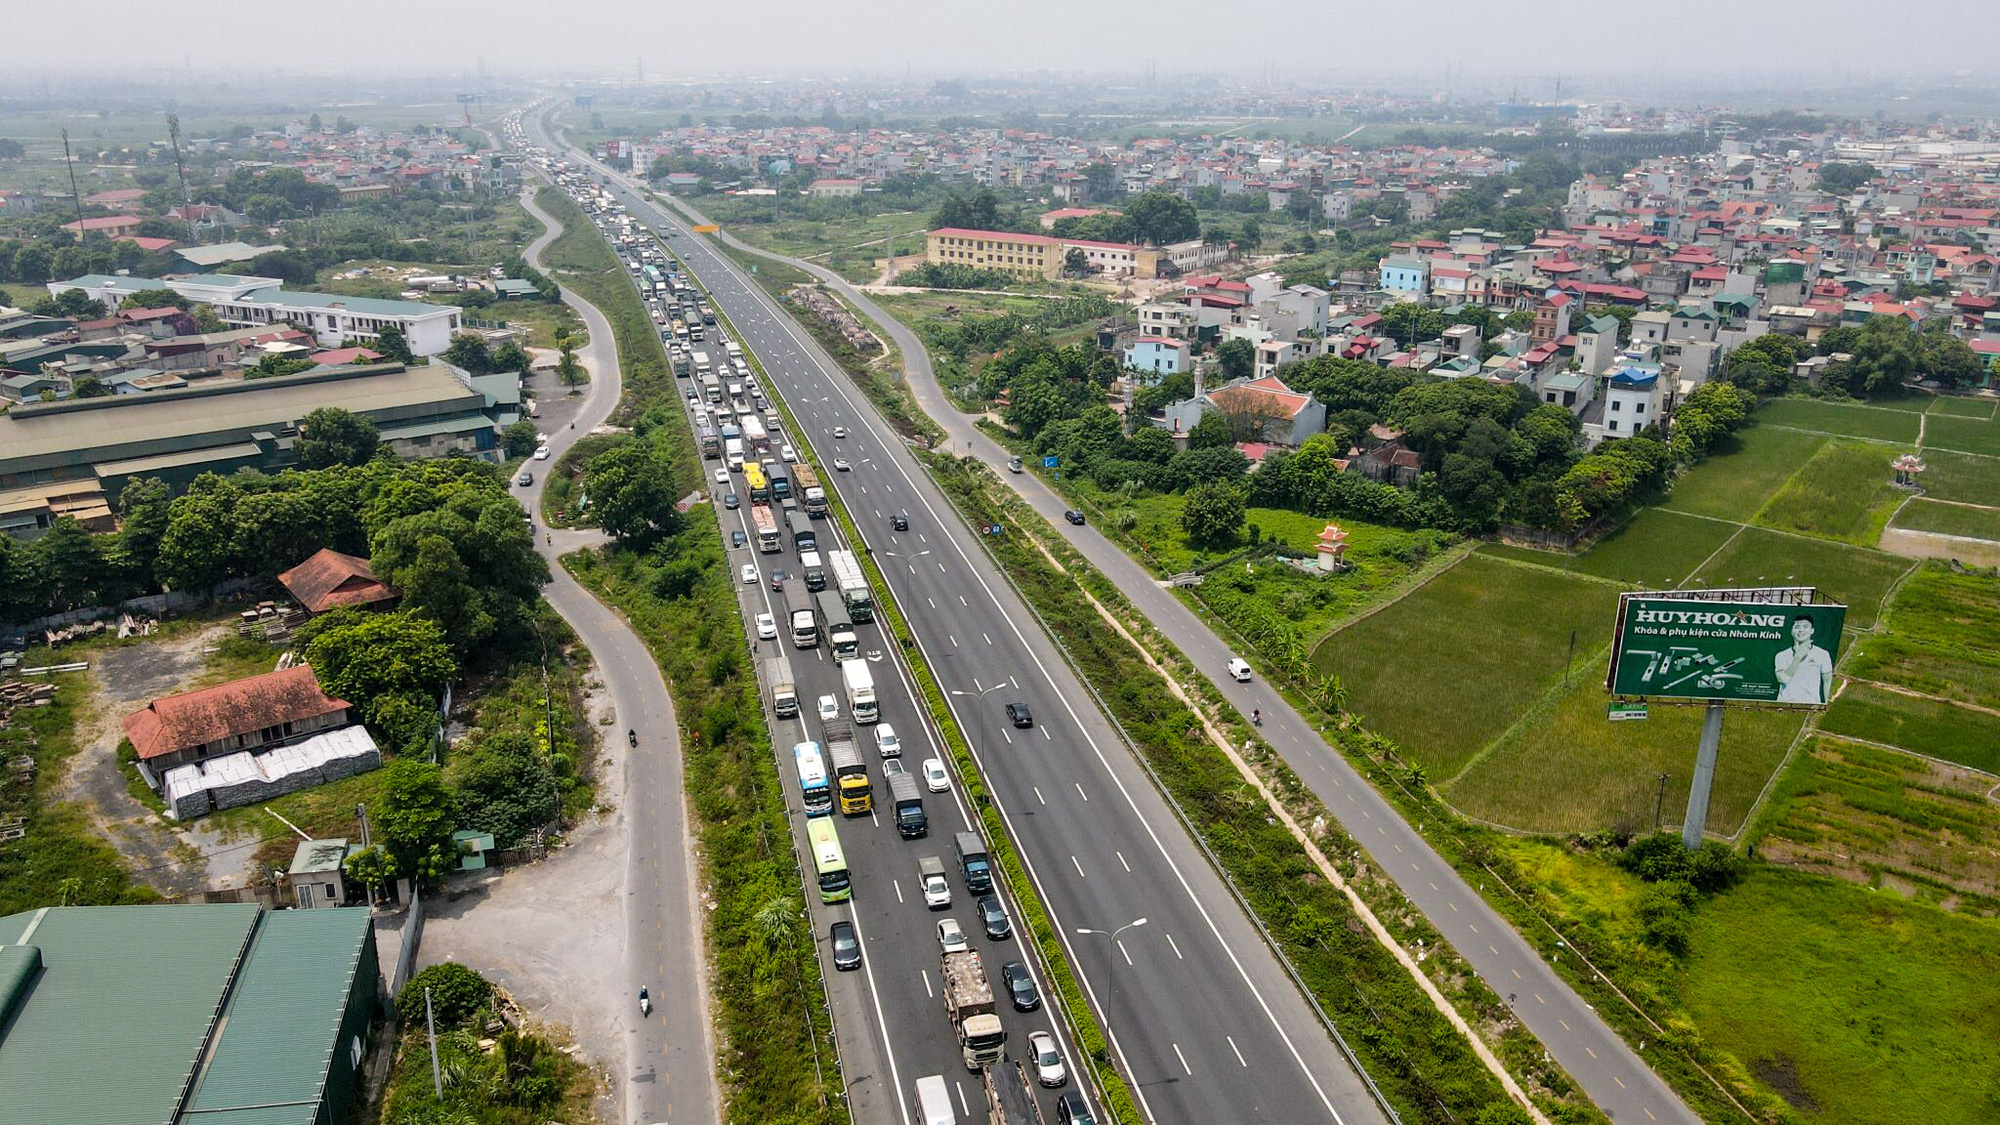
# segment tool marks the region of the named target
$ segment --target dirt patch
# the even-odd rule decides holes
[[[171,897],[207,889],[244,886],[250,878],[254,842],[233,841],[200,824],[184,827],[170,823],[132,794],[128,774],[116,757],[123,735],[120,720],[155,697],[176,692],[202,673],[207,651],[229,633],[230,625],[220,624],[182,637],[104,650],[93,658],[88,674],[93,690],[93,706],[79,722],[76,752],[58,789],[61,798],[81,802],[99,833],[116,847],[138,880]]]
[[[1796,1064],[1790,1059],[1780,1056],[1775,1058],[1754,1060],[1750,1065],[1754,1075],[1795,1109],[1808,1113],[1818,1112],[1820,1104],[1805,1088],[1798,1076]]]

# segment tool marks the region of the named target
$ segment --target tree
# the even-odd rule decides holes
[[[451,837],[455,827],[455,806],[437,765],[406,758],[389,765],[382,772],[381,799],[373,812],[374,834],[394,862],[396,874],[427,882],[439,879],[457,864],[457,849]]]
[[[1255,347],[1247,339],[1232,338],[1223,341],[1217,346],[1216,355],[1224,381],[1250,377],[1255,371]]]
[[[379,330],[373,349],[389,359],[406,364],[414,363],[414,356],[408,344],[405,334],[399,325],[389,324],[384,326]]]
[[[676,493],[667,465],[655,458],[643,443],[633,442],[608,449],[591,459],[584,476],[584,487],[600,526],[615,537],[649,543],[678,531],[682,521],[676,506]]]
[[[50,610],[64,611],[94,604],[98,599],[107,568],[102,545],[98,538],[72,517],[62,516],[32,546],[33,564]]]
[[[25,148],[20,142],[7,138],[0,138],[0,160],[18,160],[23,158],[25,154]]]
[[[1123,215],[1137,238],[1158,245],[1163,245],[1191,240],[1200,236],[1199,218],[1194,204],[1174,193],[1163,191],[1149,191],[1127,200]]]
[[[369,613],[357,611],[316,632],[305,647],[305,656],[327,693],[348,700],[369,715],[377,699],[402,694],[411,694],[435,700],[446,684],[458,675],[459,666],[442,628],[434,621],[411,612]]]
[[[509,425],[503,433],[502,441],[505,454],[509,459],[527,457],[539,446],[537,426],[530,419],[522,418]]]
[[[1191,543],[1200,546],[1220,546],[1233,541],[1245,520],[1245,495],[1241,488],[1230,484],[1213,483],[1200,485],[1188,491],[1181,517],[1181,524]]]
[[[1109,163],[1097,161],[1085,166],[1082,171],[1087,189],[1091,198],[1101,200],[1110,198],[1115,195],[1118,184],[1115,170]]]
[[[1078,278],[1085,276],[1089,271],[1089,265],[1086,253],[1080,247],[1071,247],[1066,251],[1064,259],[1064,270],[1067,276]]]
[[[558,811],[558,782],[551,765],[529,733],[519,730],[502,730],[486,736],[473,748],[473,753],[456,757],[449,775],[458,811],[457,822],[465,827],[492,832],[500,848],[516,847],[536,828],[554,820]]]
[[[52,274],[52,253],[40,243],[29,243],[19,247],[15,252],[12,267],[12,274],[16,279],[27,282],[39,283],[48,281]]]
[[[303,420],[297,446],[301,464],[308,469],[320,469],[335,465],[360,466],[374,457],[379,444],[379,430],[372,420],[337,407],[322,407],[309,412]]]
[[[936,215],[933,226],[981,230],[1003,229],[1003,221],[998,211],[998,198],[991,189],[982,187],[968,194],[953,193],[946,198]]]
[[[486,341],[480,336],[470,333],[460,333],[455,335],[443,354],[444,361],[476,375],[491,374],[495,369],[494,360]]]
[[[1827,163],[1821,167],[1818,186],[1823,191],[1840,195],[1847,195],[1879,176],[1879,170],[1867,162],[1843,163]]]
[[[1418,341],[1436,338],[1444,329],[1443,314],[1418,302],[1397,302],[1386,307],[1381,312],[1383,330],[1406,348]]]
[[[497,371],[527,373],[531,365],[531,357],[516,341],[509,340],[493,351],[493,363]]]
[[[1253,217],[1244,219],[1241,229],[1241,240],[1247,247],[1255,248],[1261,244],[1262,238],[1262,230],[1261,223]]]
[[[253,258],[240,269],[247,276],[278,278],[301,287],[311,286],[317,280],[317,270],[309,259],[302,253],[290,250],[268,251]]]
[[[1190,430],[1187,439],[1187,448],[1191,450],[1232,447],[1235,440],[1229,422],[1219,412],[1209,411],[1204,413]]]
[[[111,396],[115,393],[113,389],[103,383],[101,379],[93,375],[81,375],[73,381],[71,391],[72,397],[78,399],[86,399]]]
[[[562,384],[573,388],[583,381],[584,371],[575,356],[576,350],[584,340],[570,325],[562,325],[555,330],[553,341],[560,352],[556,372]]]

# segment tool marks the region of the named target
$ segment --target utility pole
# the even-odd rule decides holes
[[[434,1020],[434,1013],[431,996],[431,988],[427,985],[424,990],[426,1012],[427,1034],[436,1101],[441,1102],[443,1096],[441,1074],[437,1053]]]
[[[1659,776],[1658,780],[1659,784],[1658,794],[1656,802],[1655,826],[1654,831],[1656,835],[1660,830],[1663,812],[1664,794],[1669,775],[1663,772]]]
[[[65,155],[65,163],[72,190],[73,202],[75,209],[77,225],[77,244],[82,245],[85,236],[80,194],[77,184],[67,129],[63,128],[61,132]]]

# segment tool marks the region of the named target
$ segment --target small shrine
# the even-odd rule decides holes
[[[1892,483],[1896,487],[1912,491],[1921,491],[1919,479],[1921,473],[1925,471],[1926,465],[1915,453],[1905,453],[1892,460]]]
[[[1349,564],[1345,558],[1347,533],[1334,524],[1328,524],[1318,536],[1317,547],[1317,569],[1323,573],[1332,573],[1346,570]]]

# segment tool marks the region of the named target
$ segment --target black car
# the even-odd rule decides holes
[[[1004,989],[1009,994],[1016,1011],[1035,1011],[1040,1005],[1038,989],[1024,962],[1016,960],[1005,963],[1000,970]]]
[[[906,516],[899,514],[891,516],[892,529],[896,531],[908,531],[908,521]]]
[[[1067,1091],[1058,1098],[1056,1118],[1058,1125],[1096,1125],[1095,1120],[1088,1109],[1087,1104],[1081,1094],[1075,1091]]]
[[[1029,728],[1033,726],[1033,717],[1027,705],[1020,702],[1011,702],[1005,705],[1005,713],[1007,718],[1015,728]]]
[[[829,936],[833,952],[833,962],[837,970],[848,971],[859,968],[861,963],[861,952],[858,936],[852,923],[848,921],[838,921],[831,924]]]
[[[996,895],[988,895],[978,899],[977,906],[988,940],[999,941],[1004,940],[1010,936],[1011,930],[1010,922],[1004,906]]]
[[[742,529],[731,529],[731,536],[732,547],[739,549],[745,547],[747,542],[745,534]]]
[[[1082,511],[1066,509],[1064,513],[1064,517],[1069,524],[1081,526],[1085,524],[1085,517]]]
[[[725,494],[724,505],[727,510],[737,510],[740,505],[739,497],[734,492]]]

